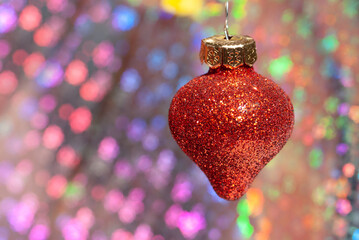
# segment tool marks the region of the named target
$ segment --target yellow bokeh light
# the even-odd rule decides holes
[[[252,215],[255,216],[259,215],[262,211],[264,199],[263,198],[263,194],[260,189],[252,188],[250,188],[247,192],[246,197],[247,195],[248,204]]]
[[[188,16],[195,17],[199,15],[203,6],[203,0],[162,0],[161,4],[163,9],[168,12],[181,16]]]

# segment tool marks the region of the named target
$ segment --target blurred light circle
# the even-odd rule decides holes
[[[34,226],[29,234],[29,239],[32,240],[47,239],[49,235],[50,231],[48,227],[44,225],[38,225]]]
[[[348,214],[352,211],[352,207],[350,202],[346,199],[338,199],[336,205],[336,209],[339,214],[344,216]]]
[[[86,66],[82,61],[78,60],[73,60],[68,66],[65,73],[66,81],[71,84],[74,85],[78,85],[83,82],[84,82],[87,76],[88,72],[88,70]]]
[[[71,129],[74,133],[81,133],[88,129],[88,128],[91,124],[92,119],[92,115],[90,111],[85,107],[81,107],[79,108],[78,108],[72,112],[69,118],[69,121]]]
[[[16,88],[18,84],[18,81],[14,73],[10,71],[5,71],[1,73],[0,74],[0,95],[6,95],[10,94],[15,91]]]
[[[27,5],[22,11],[19,18],[19,24],[24,30],[31,31],[38,27],[40,25],[42,18],[41,11],[40,13],[39,9],[32,5]]]
[[[107,2],[98,2],[100,3],[96,3],[90,10],[89,13],[92,21],[98,23],[106,20],[110,14],[111,10],[111,8]]]
[[[344,175],[348,178],[354,177],[353,176],[355,172],[355,168],[354,164],[350,163],[346,163],[343,167],[342,170]]]
[[[75,109],[71,106],[73,105],[68,104],[65,104],[61,105],[61,106],[58,111],[59,113],[59,117],[64,120],[67,120],[73,111]]]
[[[0,40],[0,58],[2,58],[6,57],[9,53],[11,49],[10,45],[7,41],[3,40]]]
[[[95,221],[95,219],[92,210],[86,207],[82,207],[84,208],[79,209],[76,215],[76,217],[87,229],[91,228]]]
[[[65,9],[68,4],[68,1],[66,0],[49,0],[45,1],[47,2],[47,8],[53,13],[61,12],[61,11]]]
[[[6,33],[14,29],[16,25],[17,17],[16,13],[14,9],[7,5],[0,5],[0,33]]]
[[[149,54],[147,57],[147,65],[149,69],[154,71],[161,70],[165,64],[167,60],[166,53],[164,50],[160,49],[153,49]]]
[[[46,148],[51,149],[55,149],[59,147],[62,143],[64,139],[64,135],[62,130],[61,129],[61,128],[56,125],[51,125],[44,131],[43,138],[43,144]]]
[[[35,112],[37,113],[34,113],[31,119],[31,125],[36,129],[42,129],[46,127],[48,123],[49,119],[48,120],[48,115],[45,114],[40,112]]]
[[[36,78],[37,83],[41,86],[47,88],[49,88],[54,87],[58,85],[62,82],[63,72],[62,68],[60,64],[54,61],[48,61],[50,62],[46,62],[44,66],[39,70],[39,74]]]
[[[97,101],[99,98],[100,87],[98,83],[92,80],[90,80],[82,85],[80,89],[80,95],[84,100],[89,101]]]
[[[132,233],[130,232],[125,231],[121,229],[117,229],[119,230],[115,230],[112,234],[111,240],[124,239],[134,239]]]
[[[115,139],[111,137],[105,137],[101,142],[98,149],[98,153],[101,158],[106,161],[111,161],[115,158],[116,158],[120,150],[120,149]]]
[[[44,56],[41,53],[35,52],[26,57],[25,61],[23,62],[23,66],[25,74],[29,77],[33,77],[36,75],[37,71],[45,61],[45,60]]]
[[[47,184],[47,186],[46,191],[49,196],[56,199],[61,197],[64,192],[65,192],[67,184],[67,181],[65,177],[61,175],[54,175]]]
[[[16,50],[13,54],[12,59],[13,57],[13,63],[19,66],[21,66],[25,60],[28,55],[28,54],[25,50],[19,49],[20,50]]]
[[[87,239],[88,231],[84,225],[77,219],[73,219],[69,221],[68,221],[62,229],[62,233],[64,237],[64,239],[69,240],[83,240]]]
[[[104,187],[101,185],[97,185],[93,187],[91,191],[91,195],[94,200],[98,201],[102,200],[105,195],[106,195],[106,191]]]
[[[46,47],[50,46],[55,43],[56,35],[56,34],[55,30],[50,27],[50,26],[46,24],[37,29],[33,36],[34,40],[34,41],[37,45],[42,47]]]
[[[359,229],[357,229],[353,232],[352,239],[353,240],[359,240]]]
[[[104,201],[104,207],[107,211],[116,213],[115,212],[119,211],[124,201],[124,197],[122,193],[120,191],[116,190],[112,190],[107,193],[105,198]]]
[[[123,73],[120,84],[123,90],[127,92],[132,92],[136,91],[139,87],[141,83],[141,78],[137,70],[133,69],[128,69]]]
[[[114,56],[113,57],[114,49],[112,43],[105,41],[103,42],[102,42],[95,47],[92,53],[93,61],[97,67],[101,68],[102,67],[108,66],[112,61]]]
[[[50,112],[57,106],[57,101],[55,97],[52,95],[49,94],[45,95],[40,99],[39,104],[40,108],[45,112],[49,113]]]
[[[80,158],[73,148],[70,146],[63,146],[58,152],[56,158],[59,163],[60,164],[66,167],[72,168],[79,164],[80,162]]]
[[[24,142],[25,146],[29,149],[33,149],[37,148],[40,144],[41,140],[41,136],[39,132],[35,130],[32,130],[27,133],[24,138]]]
[[[138,15],[136,11],[132,8],[122,5],[120,5],[114,9],[113,16],[112,24],[114,28],[122,31],[126,31],[130,30],[138,24]]]

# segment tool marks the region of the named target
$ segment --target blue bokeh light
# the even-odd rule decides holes
[[[149,69],[154,70],[160,70],[162,69],[164,64],[166,61],[166,54],[163,50],[159,49],[153,49],[149,55],[148,54],[147,61],[147,65]]]
[[[113,12],[113,17],[112,24],[114,28],[119,30],[122,31],[126,31],[130,30],[137,25],[139,20],[137,12],[132,8],[123,5],[119,5],[121,6],[116,7]]]
[[[178,72],[178,65],[176,63],[170,62],[168,63],[164,66],[163,73],[163,77],[169,80],[171,80],[175,78],[177,76]]]
[[[359,240],[359,229],[357,229],[353,232],[352,239],[353,240]]]
[[[120,84],[122,89],[126,92],[132,92],[136,91],[139,87],[141,83],[141,77],[138,73],[136,69],[128,69],[123,73]]]
[[[49,61],[45,63],[45,65],[39,70],[39,74],[36,78],[37,83],[41,86],[47,88],[55,87],[56,86],[60,84],[63,80],[63,70],[61,66],[58,62],[54,61]]]

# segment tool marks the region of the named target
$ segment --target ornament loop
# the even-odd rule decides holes
[[[224,32],[226,40],[229,40],[228,27],[229,29],[228,25],[228,21],[229,9],[229,5],[228,1],[226,1],[225,6],[225,14],[226,18],[225,19]]]

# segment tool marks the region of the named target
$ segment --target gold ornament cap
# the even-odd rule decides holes
[[[223,66],[233,69],[243,65],[252,66],[257,59],[256,46],[254,39],[252,37],[245,35],[234,36],[230,36],[228,41],[224,35],[216,35],[208,38],[202,39],[201,44],[200,57],[201,63],[205,62],[209,67],[213,68],[217,68]]]

